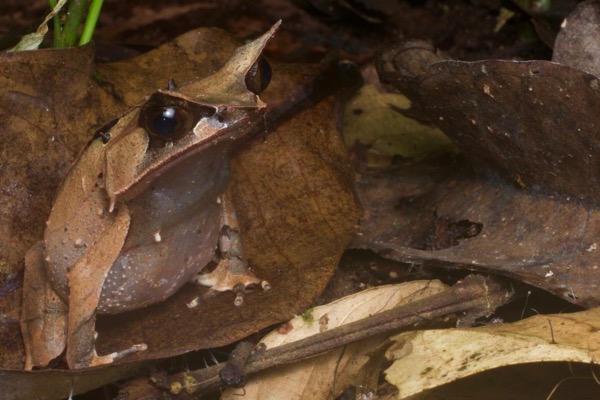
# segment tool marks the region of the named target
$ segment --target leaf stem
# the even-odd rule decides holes
[[[64,40],[64,45],[67,47],[73,47],[76,43],[78,34],[79,26],[81,22],[86,4],[86,0],[71,0],[68,8],[67,15],[65,19],[63,30]]]
[[[61,17],[58,13],[53,17],[54,37],[54,48],[60,48],[64,47],[64,40],[62,28],[61,23]],[[50,7],[54,10],[57,4],[57,0],[49,0]]]
[[[103,0],[92,0],[87,15],[79,43],[79,45],[84,45],[90,42],[96,26],[103,3]]]
[[[54,48],[72,47],[76,45],[85,45],[91,41],[103,4],[103,0],[70,0],[66,14],[62,13],[55,15],[53,19],[54,33]],[[88,7],[86,18],[82,30],[81,35],[78,40],[78,35],[86,7]],[[57,0],[48,0],[51,7],[53,10],[57,4]]]

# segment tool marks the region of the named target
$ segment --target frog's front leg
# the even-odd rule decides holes
[[[221,220],[221,230],[218,244],[220,259],[215,269],[209,273],[199,273],[192,278],[192,282],[211,287],[212,290],[219,291],[233,291],[236,295],[234,303],[237,307],[243,304],[245,293],[245,289],[250,286],[259,285],[265,290],[269,289],[270,285],[267,281],[259,279],[249,271],[244,255],[241,236],[235,210],[228,190],[227,189],[220,199],[222,211]]]
[[[110,269],[121,251],[130,225],[130,216],[126,206],[122,205],[116,212],[114,222],[97,242],[93,244],[88,252],[78,260],[68,273],[69,291],[69,304],[67,335],[67,362],[70,368],[82,368],[111,363],[116,359],[147,348],[146,344],[138,344],[122,351],[103,356],[98,356],[95,349],[95,319],[101,293]]]

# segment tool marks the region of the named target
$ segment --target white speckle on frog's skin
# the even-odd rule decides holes
[[[154,282],[152,286],[155,288],[158,288],[165,285],[169,283],[165,278],[163,278],[158,281],[159,282]]]
[[[160,231],[156,231],[153,235],[154,241],[158,243],[159,242],[161,242],[162,238],[161,239]]]
[[[74,243],[75,248],[82,248],[86,246],[86,245],[83,239],[81,238],[77,238]]]

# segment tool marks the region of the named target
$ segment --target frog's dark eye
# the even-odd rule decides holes
[[[264,57],[261,56],[252,66],[247,73],[245,79],[245,83],[247,88],[252,92],[257,95],[266,89],[270,82],[272,74],[271,68],[269,64]]]
[[[193,113],[185,107],[178,105],[167,105],[147,104],[141,109],[139,120],[140,125],[145,128],[148,133],[154,137],[167,141],[174,141],[179,139],[189,132],[192,128],[193,124]]]

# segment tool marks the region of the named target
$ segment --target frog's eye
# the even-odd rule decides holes
[[[264,57],[261,56],[252,66],[247,73],[245,79],[245,84],[248,89],[252,92],[257,95],[266,89],[270,82],[272,73],[271,68],[269,64]]]
[[[188,108],[175,104],[167,105],[153,104],[149,102],[140,110],[139,124],[146,129],[149,134],[154,137],[166,141],[176,141],[188,133],[192,129],[194,121],[194,115]]]

